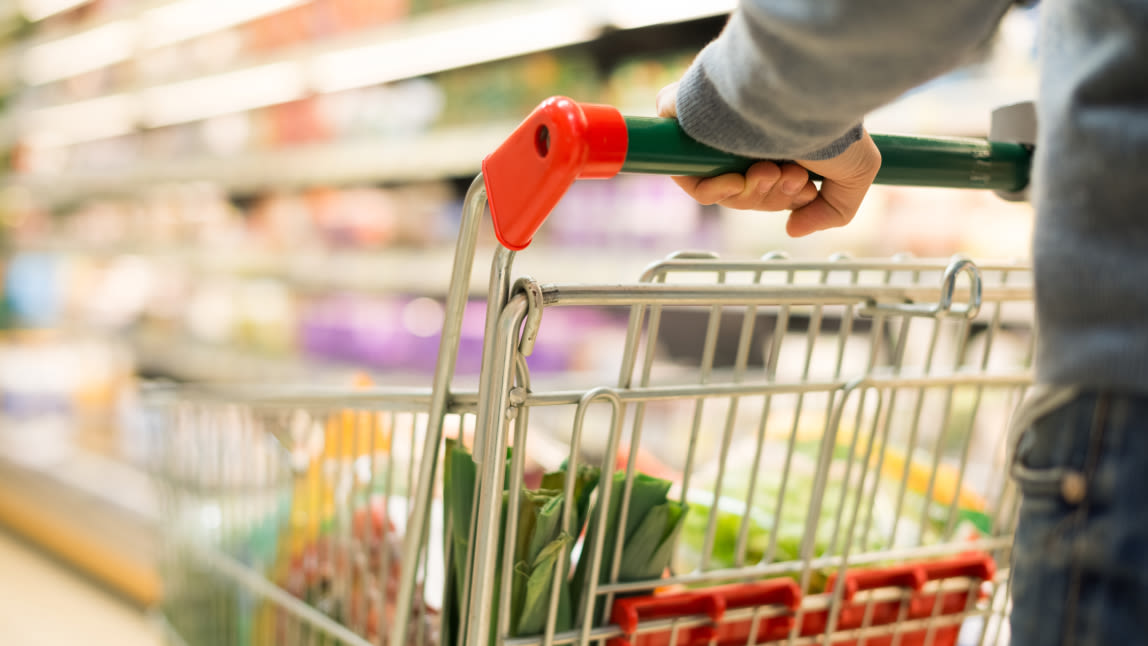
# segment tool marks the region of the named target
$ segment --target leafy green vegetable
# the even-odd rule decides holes
[[[518,531],[520,549],[516,551],[514,595],[511,618],[512,634],[516,636],[538,634],[544,630],[554,578],[561,581],[555,626],[557,631],[569,630],[573,624],[568,577],[571,550],[584,524],[591,494],[599,481],[599,469],[583,464],[573,478],[573,502],[568,528],[559,527],[566,500],[564,490],[567,473],[565,463],[562,470],[544,474],[540,490],[523,492]]]
[[[672,485],[668,481],[640,474],[634,476],[623,534],[621,555],[615,555],[621,506],[625,485],[625,472],[616,472],[613,477],[610,498],[606,507],[604,537],[597,579],[598,585],[608,582],[615,563],[615,556],[619,556],[617,581],[627,582],[659,579],[672,560],[676,539],[684,524],[688,507],[677,501],[668,500],[667,496]],[[579,602],[578,616],[583,616],[589,606],[589,601],[586,597],[591,576],[593,543],[602,514],[591,512],[586,545],[575,572],[572,588]],[[603,599],[594,604],[594,617],[603,611]],[[603,504],[600,498],[597,505]]]
[[[716,485],[716,474],[700,474],[689,493],[690,512],[686,519],[674,568],[680,572],[691,571],[705,563],[707,569],[725,569],[761,563],[768,557],[770,563],[798,561],[812,500],[818,446],[811,443],[796,446],[782,496],[781,450],[775,451],[773,463],[759,466],[754,480],[750,460],[733,454],[725,467],[719,498],[709,491]],[[947,522],[948,507],[931,503],[923,530],[920,523],[925,501],[924,496],[910,490],[903,495],[899,517],[895,519],[900,482],[877,481],[871,468],[866,475],[865,489],[858,504],[858,488],[862,466],[860,459],[847,469],[848,449],[835,448],[824,496],[821,501],[812,548],[813,558],[842,552],[848,542],[852,553],[887,549],[898,544],[915,543],[922,533],[926,543],[940,538]],[[821,592],[830,569],[813,572],[808,591]],[[703,558],[706,532],[712,517],[714,525],[713,544],[707,558]],[[744,530],[746,537],[741,561],[737,558],[738,535]],[[774,523],[779,503],[781,507],[773,552],[769,545],[774,538]],[[854,512],[857,518],[852,536],[847,535]],[[752,481],[754,493],[751,506],[747,506]],[[832,534],[840,519],[836,537]]]
[[[511,623],[513,635],[533,635],[543,632],[549,608],[549,600],[555,577],[564,580],[559,587],[559,601],[556,620],[556,631],[568,630],[572,625],[571,607],[568,587],[565,583],[566,563],[575,538],[563,532],[558,538],[546,544],[529,565],[523,560],[515,565],[515,576],[512,588],[512,612]]]
[[[572,516],[572,525],[580,528],[586,519],[591,496],[600,479],[600,470],[596,467],[589,465],[580,465],[574,479],[574,500],[575,504]],[[541,489],[564,490],[568,464],[564,462],[559,471],[544,474],[541,483]],[[569,532],[573,533],[573,528],[566,528]]]
[[[573,477],[573,498],[568,526],[562,527],[562,517],[567,503],[564,488],[567,475],[565,469],[543,475],[541,489],[520,489],[514,552],[509,557],[514,559],[510,596],[510,631],[512,636],[542,633],[548,615],[550,594],[555,580],[561,581],[556,621],[556,630],[568,630],[572,624],[570,596],[567,581],[571,550],[583,526],[590,497],[599,479],[598,469],[583,465]],[[468,452],[454,442],[448,442],[444,481],[445,508],[452,531],[450,536],[452,551],[448,564],[447,610],[444,614],[444,638],[451,644],[458,634],[466,555],[477,472],[477,466]],[[504,483],[498,545],[504,544],[509,496],[508,477]],[[501,600],[500,581],[493,591],[493,616],[498,617]],[[501,572],[502,559],[507,557],[499,550],[496,572]],[[492,644],[497,626],[490,627]]]

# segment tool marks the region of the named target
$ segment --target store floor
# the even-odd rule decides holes
[[[79,644],[126,646],[159,646],[161,641],[158,633],[139,609],[107,592],[94,583],[0,528],[0,642],[6,646],[72,646]]]

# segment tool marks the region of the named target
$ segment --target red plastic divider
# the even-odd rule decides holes
[[[614,602],[612,619],[626,635],[610,640],[610,646],[668,646],[672,641],[679,646],[731,646],[748,643],[752,631],[754,644],[788,639],[803,599],[797,584],[788,578],[752,583],[722,586],[674,594],[621,598]],[[910,563],[888,567],[853,569],[844,574],[842,595],[835,631],[846,631],[868,626],[891,626],[902,620],[918,620],[964,613],[971,593],[976,600],[985,597],[980,584],[995,577],[995,563],[989,554],[973,552],[938,561]],[[707,616],[707,624],[685,628],[668,628],[637,633],[642,622],[700,615]],[[804,636],[823,634],[828,627],[830,612],[826,609],[803,613],[798,634]],[[911,591],[907,602],[897,599],[870,602],[857,600],[858,593],[892,588]],[[960,622],[932,629],[932,646],[953,646],[960,632]],[[893,634],[857,639],[846,638],[831,642],[836,646],[890,646],[894,639]],[[757,620],[749,619],[725,620],[730,610],[771,607],[780,613]],[[924,646],[929,636],[929,628],[900,632],[897,641],[904,646]],[[924,592],[927,583],[954,578],[970,579],[970,588]],[[836,575],[828,578],[826,596],[832,597],[837,580]]]
[[[611,618],[628,636],[610,640],[609,646],[668,646],[672,641],[681,646],[703,646],[709,644],[724,646],[745,644],[753,630],[756,642],[784,637],[789,634],[793,624],[793,613],[800,604],[800,589],[793,580],[780,579],[752,583],[721,586],[685,593],[624,598],[615,601]],[[675,641],[672,629],[634,634],[640,622],[658,619],[667,619],[705,614],[711,623],[678,629]],[[753,618],[723,621],[725,615],[728,611],[779,605],[787,611],[785,615],[760,618],[755,622]]]

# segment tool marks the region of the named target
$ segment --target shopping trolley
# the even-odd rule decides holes
[[[600,644],[646,646],[719,644],[979,644],[1007,642],[1009,549],[1018,500],[1005,475],[1003,431],[1008,415],[1029,386],[1033,342],[1031,273],[1025,263],[916,258],[799,260],[777,253],[742,261],[687,250],[653,264],[634,282],[605,285],[551,284],[513,275],[513,261],[573,181],[625,173],[708,174],[745,168],[749,161],[692,142],[672,120],[622,117],[616,109],[557,97],[544,102],[488,159],[466,196],[433,384],[427,389],[241,387],[178,389],[157,400],[159,488],[164,502],[164,619],[173,644]],[[1030,148],[1018,142],[874,136],[885,157],[879,183],[976,188],[1015,195],[1027,185]],[[617,350],[617,381],[554,387],[531,377],[530,353],[546,336],[546,312],[563,306],[621,310],[628,325]],[[478,389],[453,388],[461,324],[480,227],[489,204],[497,239],[490,277]]]

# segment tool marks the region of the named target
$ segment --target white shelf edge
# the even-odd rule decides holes
[[[443,296],[449,289],[455,247],[448,245],[426,248],[384,248],[374,251],[328,251],[254,252],[242,249],[190,250],[184,248],[115,246],[111,247],[80,246],[65,244],[16,245],[13,251],[19,253],[49,253],[84,256],[106,256],[127,255],[178,263],[198,274],[281,281],[291,287],[304,290],[346,290],[366,293]],[[576,247],[564,248],[540,244],[517,254],[513,274],[529,275],[542,282],[570,282],[600,284],[619,284],[637,281],[645,268],[665,255],[652,251],[646,254],[630,252],[622,254]],[[476,253],[476,266],[471,275],[469,294],[479,298],[487,293],[489,277],[485,270],[493,253],[492,249],[483,246]]]
[[[120,460],[101,455],[86,448],[68,445],[64,453],[50,459],[30,460],[20,453],[20,442],[7,439],[0,446],[0,461],[39,475],[119,510],[130,513],[141,519],[154,520],[157,514],[156,500],[148,494],[147,485],[151,478],[143,469],[124,460]]]
[[[150,162],[98,172],[68,172],[56,174],[9,175],[8,186],[27,190],[54,203],[97,195],[126,194],[167,184],[214,182],[233,192],[313,185],[419,181],[478,173],[482,159],[499,145],[517,124],[503,123],[468,127],[454,127],[403,138],[367,138],[356,141],[342,141],[249,153],[228,157],[203,157],[178,160]]]
[[[145,333],[131,335],[130,346],[140,369],[168,374],[188,381],[209,383],[225,377],[228,382],[247,382],[280,381],[292,379],[305,379],[311,382],[338,381],[349,383],[350,375],[362,370],[300,355],[288,356],[263,355],[255,351],[232,345],[217,345],[175,335]]]
[[[522,0],[493,0],[479,4],[464,6],[413,17],[324,42],[304,44],[265,56],[248,56],[234,64],[212,72],[173,79],[128,93],[139,106],[132,118],[141,118],[146,125],[161,125],[196,121],[214,114],[193,118],[186,112],[173,117],[160,115],[153,106],[155,97],[190,83],[206,86],[213,80],[271,65],[289,65],[301,76],[301,88],[324,93],[396,81],[596,40],[609,28],[634,29],[670,22],[680,22],[716,16],[732,10],[734,3],[724,0],[717,4],[642,1],[641,11],[611,7],[596,12],[585,3],[573,0],[528,1]],[[68,104],[45,106],[29,112],[30,121],[56,110],[100,99],[103,95]],[[288,100],[298,92],[267,97],[268,105]],[[230,110],[222,107],[223,113],[245,111],[250,106]],[[413,50],[430,54],[412,56]],[[380,66],[377,61],[390,61]]]

